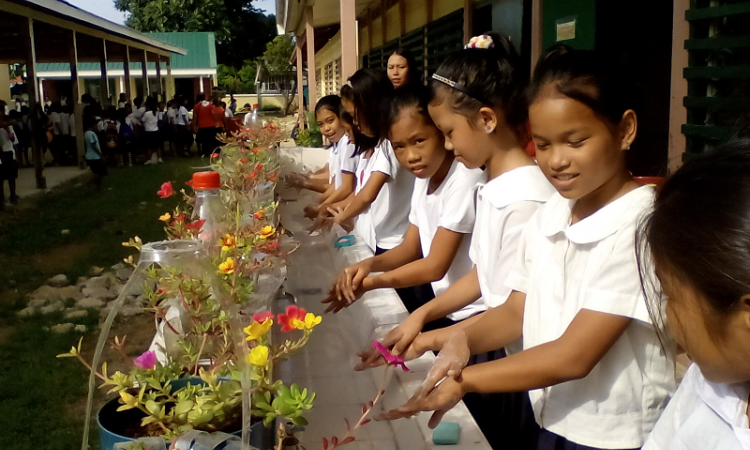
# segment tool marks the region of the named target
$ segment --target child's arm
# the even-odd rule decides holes
[[[341,171],[342,181],[342,185],[328,196],[320,205],[331,205],[343,200],[350,196],[354,192],[356,184],[356,178],[354,174],[349,172],[345,172]]]
[[[99,143],[98,138],[93,138],[95,139],[91,142],[93,150],[101,157],[99,158],[103,158],[103,156],[99,146]]]
[[[334,218],[334,222],[341,223],[355,217],[366,210],[376,199],[382,188],[389,179],[390,176],[382,172],[373,172],[368,181],[363,188],[351,201],[343,211],[339,211],[333,208],[327,208]]]

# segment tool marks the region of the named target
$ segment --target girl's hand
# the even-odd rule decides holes
[[[296,189],[298,192],[305,188],[306,182],[307,181],[303,174],[295,172],[286,176],[285,179],[286,186],[290,188]]]
[[[434,429],[440,422],[443,416],[459,402],[466,393],[459,377],[458,379],[450,378],[445,379],[439,386],[432,390],[427,395],[421,396],[414,395],[405,405],[398,408],[384,413],[379,416],[376,420],[393,420],[406,417],[410,417],[422,411],[435,411],[431,417],[428,423],[429,428]]]
[[[314,220],[312,225],[308,228],[308,232],[311,233],[320,230],[327,232],[330,232],[334,223],[331,218],[325,217],[316,217]]]
[[[359,299],[364,292],[361,288],[363,280],[371,273],[372,262],[368,259],[348,267],[342,270],[338,278],[334,283],[333,290],[339,299],[344,298],[350,304]],[[360,294],[356,296],[355,291]]]
[[[335,223],[340,224],[345,220],[344,213],[345,209],[341,207],[328,207],[327,210],[330,215],[333,219]]]
[[[360,363],[355,366],[354,371],[360,371],[381,366],[385,363],[385,361],[377,350],[370,348],[357,354],[361,359]],[[423,342],[423,334],[419,334],[403,351],[400,356],[406,361],[414,360],[422,356],[429,349],[425,342]],[[387,343],[388,335],[381,342],[386,348],[390,347]]]
[[[307,206],[303,209],[304,214],[304,218],[305,217],[309,219],[314,220],[319,216],[319,211],[320,205],[316,204],[311,204]]]
[[[424,381],[412,398],[423,398],[427,397],[429,393],[439,385],[441,381],[447,378],[457,379],[461,376],[461,372],[468,362],[471,354],[466,335],[463,331],[458,331],[449,338],[436,357]]]
[[[348,302],[343,298],[339,299],[339,297],[331,290],[327,298],[321,302],[329,305],[324,312],[325,313],[333,312],[335,314],[352,304]]]

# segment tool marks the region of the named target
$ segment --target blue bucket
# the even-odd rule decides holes
[[[135,438],[127,436],[140,427],[140,423],[144,415],[140,410],[134,409],[118,412],[116,408],[120,407],[119,398],[114,398],[101,407],[97,415],[97,423],[99,430],[101,450],[113,450],[115,444],[134,441]],[[274,445],[274,436],[273,429],[265,427],[262,421],[251,425],[251,445],[262,450],[271,450]],[[173,380],[171,384],[175,390],[185,387],[189,381],[192,385],[203,384],[202,379],[195,377]],[[230,434],[241,436],[241,430]]]

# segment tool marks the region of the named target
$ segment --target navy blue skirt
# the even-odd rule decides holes
[[[538,444],[536,448],[538,450],[601,450],[596,448],[582,445],[574,443],[562,437],[547,430],[542,430],[539,435]],[[637,449],[622,449],[625,450],[639,450]]]

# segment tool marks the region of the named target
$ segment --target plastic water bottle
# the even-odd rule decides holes
[[[193,213],[193,220],[205,220],[198,237],[207,249],[210,255],[219,250],[219,240],[224,230],[222,225],[222,221],[225,217],[227,213],[226,209],[221,199],[220,194],[221,181],[219,172],[209,171],[199,172],[193,174],[193,188],[196,194],[196,202]]]

